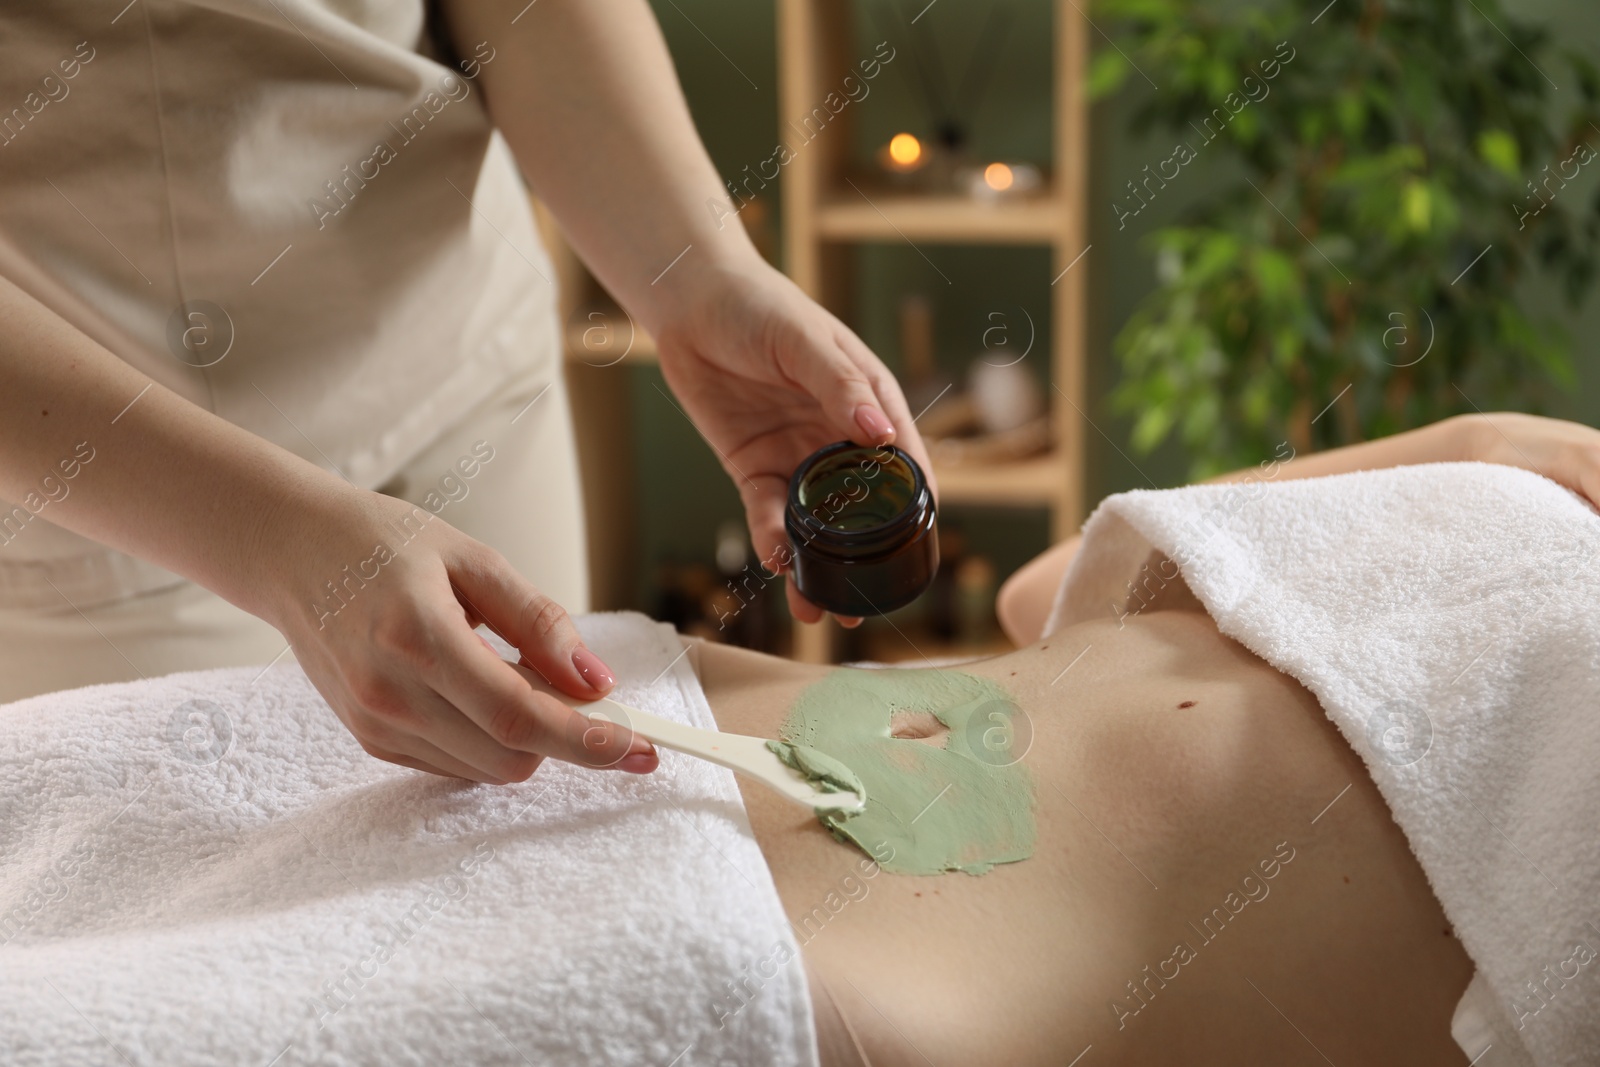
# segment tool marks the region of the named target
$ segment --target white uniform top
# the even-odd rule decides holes
[[[498,58],[491,44],[462,43],[460,57],[442,57],[426,31],[423,0],[83,0],[0,8],[0,272],[131,365],[200,406],[366,488],[377,487],[434,437],[516,374],[551,358],[558,342],[553,271],[537,238],[523,186],[504,142],[492,131],[475,78]],[[173,574],[50,525],[47,501],[41,509],[0,506],[0,607],[62,607],[61,592],[78,604],[171,585]],[[92,449],[116,447],[110,425]],[[92,460],[76,476],[93,477]]]

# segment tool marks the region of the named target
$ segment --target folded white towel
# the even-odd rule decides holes
[[[1577,495],[1536,474],[1501,466],[1453,462],[1312,479],[1130,492],[1106,499],[1086,524],[1083,546],[1062,584],[1047,631],[1097,614],[1133,612],[1181,565],[1183,577],[1225,633],[1308,687],[1368,767],[1478,971],[1453,1028],[1469,1058],[1550,1067],[1600,1063],[1600,669],[1600,519]],[[1152,548],[1168,558],[1148,565]]]
[[[646,777],[546,763],[530,782],[511,787],[471,786],[386,765],[363,754],[292,661],[269,670],[218,670],[51,694],[0,707],[0,1062],[12,1067],[118,1063],[176,1065],[424,1064],[815,1065],[817,1057],[809,997],[796,945],[729,771],[664,750],[659,771]],[[617,698],[694,727],[716,727],[674,631],[634,614],[579,619],[585,638],[619,675]]]

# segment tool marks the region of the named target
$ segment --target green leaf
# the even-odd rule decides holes
[[[1114,49],[1107,49],[1097,53],[1091,62],[1087,80],[1087,91],[1090,99],[1100,99],[1110,95],[1123,85],[1132,68],[1122,54]]]
[[[1231,65],[1218,57],[1207,64],[1205,84],[1209,95],[1212,99],[1214,107],[1220,107],[1224,98],[1237,87],[1238,78]]]
[[[1251,260],[1251,269],[1263,300],[1272,304],[1289,302],[1297,295],[1299,280],[1292,261],[1282,253],[1274,249],[1264,248],[1256,251]]]
[[[1354,137],[1360,134],[1366,117],[1365,102],[1359,92],[1350,92],[1341,94],[1335,98],[1335,111],[1340,130],[1347,137]]]
[[[1167,436],[1174,422],[1173,412],[1168,407],[1151,407],[1145,409],[1136,421],[1132,431],[1131,442],[1136,450],[1142,453],[1148,453],[1158,446]]]
[[[1433,200],[1428,184],[1420,179],[1412,179],[1404,187],[1401,199],[1402,205],[1402,214],[1407,228],[1414,232],[1421,233],[1428,231],[1432,215]]]
[[[1514,180],[1519,179],[1521,167],[1520,155],[1516,139],[1509,133],[1500,129],[1487,129],[1480,132],[1477,141],[1477,152],[1484,161],[1506,176]]]
[[[1201,441],[1215,434],[1221,416],[1221,399],[1214,393],[1206,393],[1199,396],[1186,413],[1183,421],[1182,434],[1185,441],[1190,442]]]

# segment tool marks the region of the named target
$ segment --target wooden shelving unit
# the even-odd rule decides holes
[[[632,426],[629,382],[624,367],[658,362],[653,340],[641,331],[630,338],[626,318],[584,266],[541,202],[531,201],[539,232],[556,271],[564,345],[564,376],[570,400],[584,499],[590,579],[590,610],[612,610],[632,605],[637,585],[639,559]],[[591,311],[601,313],[602,319],[590,318]]]
[[[986,203],[955,195],[917,196],[882,191],[851,169],[852,110],[843,111],[785,167],[782,223],[787,271],[806,292],[849,322],[852,316],[851,245],[869,242],[912,242],[1050,246],[1053,256],[1052,310],[1054,327],[1049,349],[1054,448],[1049,454],[1011,463],[936,467],[943,505],[1037,506],[1049,510],[1053,538],[1067,537],[1082,519],[1087,275],[1087,182],[1088,114],[1083,85],[1088,52],[1087,27],[1073,0],[1054,0],[1053,153],[1050,183],[1039,197]],[[801,120],[839,83],[857,57],[850,0],[777,0],[781,129]],[[816,662],[831,661],[834,633],[828,626],[797,628],[795,658]]]
[[[641,331],[632,336],[611,327],[609,323],[626,321],[621,311],[609,306],[599,305],[590,309],[590,313],[604,316],[602,320],[587,319],[585,309],[575,309],[571,316],[575,319],[564,331],[565,359],[599,368],[625,363],[632,365],[658,363],[658,354],[653,338]]]
[[[820,239],[833,242],[919,240],[937,243],[1050,244],[1062,229],[1062,204],[1054,197],[986,204],[958,196],[910,196],[903,194],[876,195],[870,190],[831,197],[816,206],[814,230]]]
[[[947,503],[999,506],[1054,506],[1065,498],[1061,484],[1071,477],[1060,454],[1047,454],[1015,462],[1002,464],[967,464],[935,466],[941,497]]]

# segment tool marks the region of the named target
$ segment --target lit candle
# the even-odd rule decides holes
[[[995,162],[988,165],[983,172],[985,184],[991,189],[997,192],[1003,192],[1011,188],[1014,181],[1014,177],[1012,169],[1004,163]]]
[[[888,144],[886,158],[891,169],[902,171],[915,170],[924,160],[924,152],[920,141],[910,133],[901,132],[895,135]]]
[[[975,167],[964,169],[958,178],[958,184],[967,190],[972,197],[981,201],[996,201],[1023,197],[1043,187],[1042,173],[1037,166],[1026,163],[1008,164],[996,161],[984,166],[981,170]]]

